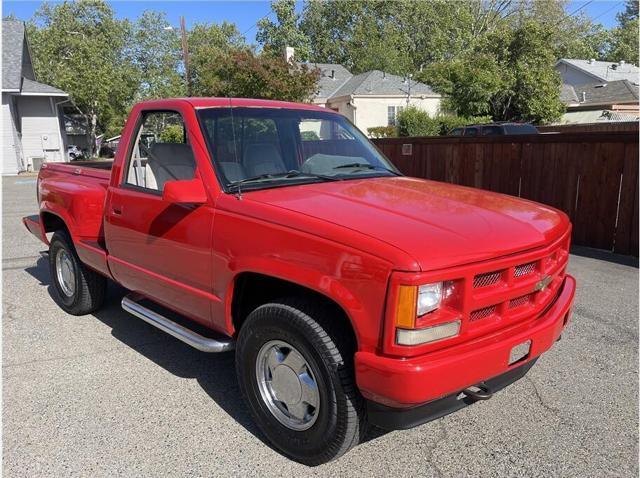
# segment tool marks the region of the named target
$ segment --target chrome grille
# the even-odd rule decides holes
[[[495,305],[473,311],[470,315],[470,321],[475,321],[487,318],[488,317],[495,313],[496,309]]]
[[[501,276],[501,271],[496,271],[480,274],[475,276],[473,282],[473,288],[480,288],[485,287],[496,284],[500,280]]]

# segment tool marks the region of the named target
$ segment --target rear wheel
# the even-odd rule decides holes
[[[69,235],[64,231],[56,231],[52,238],[49,250],[49,259],[50,273],[59,304],[67,313],[74,315],[84,315],[99,309],[104,301],[106,286],[106,278],[85,266],[78,257]]]
[[[335,459],[357,444],[365,425],[362,399],[356,388],[353,370],[353,346],[335,325],[336,317],[323,307],[310,301],[295,299],[286,299],[260,306],[250,314],[240,331],[236,351],[236,364],[239,384],[254,420],[271,443],[284,454],[299,462],[313,466]]]

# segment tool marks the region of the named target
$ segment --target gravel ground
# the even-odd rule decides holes
[[[312,469],[288,460],[266,445],[250,418],[240,396],[234,373],[233,354],[208,355],[194,350],[122,311],[118,304],[124,290],[110,285],[108,306],[94,315],[77,317],[67,315],[52,301],[48,268],[38,252],[45,248],[22,227],[20,217],[36,212],[34,177],[3,178],[3,409],[3,472],[5,477],[74,476],[362,476],[499,476],[630,477],[638,474],[638,268],[613,261],[572,255],[570,270],[579,283],[573,319],[560,342],[540,360],[525,378],[498,394],[494,398],[409,431],[370,434],[367,441],[336,461]]]

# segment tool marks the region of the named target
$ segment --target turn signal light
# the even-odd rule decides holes
[[[396,341],[399,345],[412,346],[433,342],[458,335],[460,328],[460,320],[449,322],[421,329],[408,330],[404,329],[397,329],[396,334]]]

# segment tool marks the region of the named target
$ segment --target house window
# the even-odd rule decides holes
[[[396,126],[397,124],[397,115],[405,108],[401,106],[388,106],[387,115],[388,113],[388,126]]]

